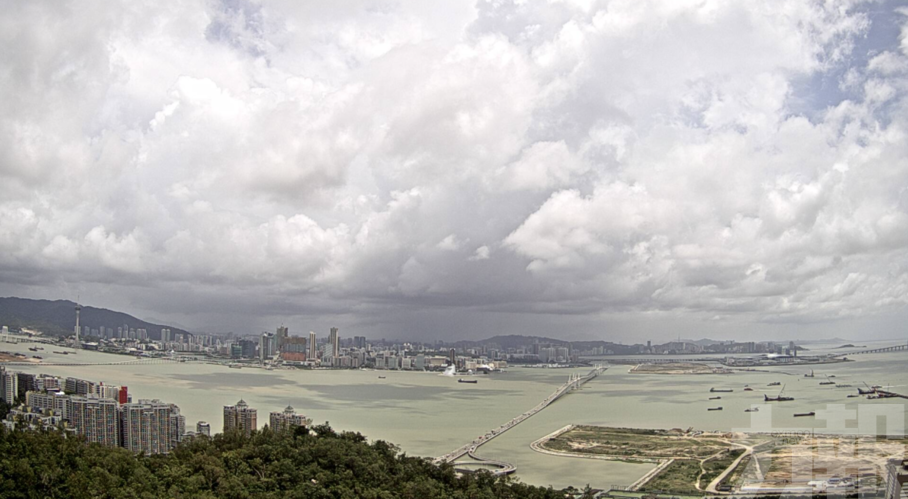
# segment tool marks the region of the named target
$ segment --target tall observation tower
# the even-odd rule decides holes
[[[81,306],[77,303],[75,307],[76,316],[75,329],[75,346],[80,346],[80,318]]]

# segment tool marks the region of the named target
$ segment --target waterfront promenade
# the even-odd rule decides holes
[[[478,448],[541,411],[571,391],[576,389],[601,374],[608,368],[597,364],[593,370],[584,376],[576,375],[571,375],[568,381],[541,402],[531,409],[513,418],[506,423],[499,426],[478,437],[469,443],[442,456],[435,458],[434,464],[452,463],[466,455],[476,461],[468,464],[496,468],[492,471],[492,475],[503,475],[513,473],[517,468],[509,463],[487,460],[479,457],[475,454]]]

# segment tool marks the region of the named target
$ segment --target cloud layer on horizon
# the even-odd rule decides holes
[[[339,321],[372,335],[418,330],[431,337],[433,316],[455,330],[456,314],[471,315],[468,328],[565,336],[549,328],[558,317],[568,317],[573,330],[591,334],[611,319],[625,324],[651,317],[702,323],[705,330],[731,330],[746,324],[824,325],[904,312],[908,289],[908,10],[892,2],[653,0],[446,3],[357,1],[336,3],[226,0],[168,5],[145,2],[14,4],[0,22],[0,84],[6,96],[0,108],[0,293],[60,298],[79,293],[102,306],[120,306],[214,330],[255,328],[277,316]],[[531,317],[548,317],[537,330]]]

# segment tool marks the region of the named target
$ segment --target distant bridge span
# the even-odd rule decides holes
[[[569,380],[536,406],[498,427],[491,430],[467,444],[453,451],[434,459],[434,464],[451,463],[464,456],[468,456],[477,461],[470,464],[494,466],[498,468],[491,472],[495,475],[506,475],[516,471],[516,467],[509,463],[484,459],[479,457],[475,453],[478,448],[544,409],[569,392],[578,388],[587,382],[595,378],[608,368],[598,365],[585,376],[572,375]]]
[[[908,350],[908,343],[904,344],[887,347],[872,349],[858,350],[841,353],[834,354],[833,357],[837,357],[857,355],[867,354],[882,353],[898,351],[903,351]]]
[[[128,361],[110,362],[94,363],[88,362],[84,363],[74,362],[20,362],[16,361],[0,363],[0,365],[7,366],[121,366],[140,365],[177,363],[178,361],[165,358],[154,358],[150,359],[140,359]]]

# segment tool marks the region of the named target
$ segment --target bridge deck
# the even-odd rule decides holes
[[[435,464],[450,463],[467,455],[478,463],[493,466],[498,466],[498,469],[492,472],[495,476],[513,473],[517,469],[513,465],[503,462],[487,460],[478,457],[475,453],[478,448],[544,409],[563,396],[601,374],[607,368],[597,365],[591,372],[584,376],[571,379],[536,406],[503,424],[493,429],[469,443],[434,460]]]

